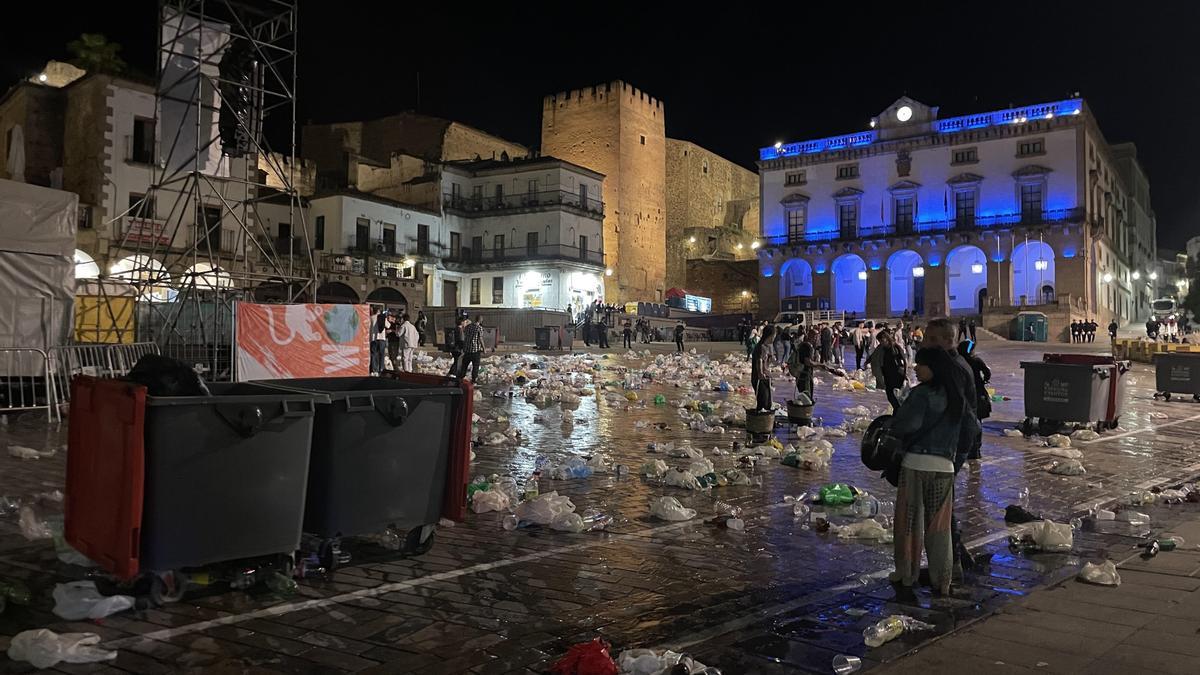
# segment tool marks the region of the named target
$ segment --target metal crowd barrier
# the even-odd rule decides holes
[[[11,348],[0,348],[0,369],[2,369],[0,388],[0,414],[46,409],[48,423],[60,420],[53,375],[47,353],[41,349],[31,348]]]
[[[117,345],[95,344],[55,346],[49,350],[49,368],[52,384],[57,400],[65,402],[69,401],[71,379],[76,375],[82,374],[98,377],[120,377],[126,375],[141,356],[150,353],[159,354],[159,349],[157,343],[135,343]]]
[[[108,345],[110,360],[114,371],[119,377],[128,373],[142,356],[161,353],[157,343],[151,342],[141,342],[139,343]]]

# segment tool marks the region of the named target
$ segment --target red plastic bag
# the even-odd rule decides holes
[[[551,667],[550,672],[559,675],[618,675],[618,668],[609,653],[610,644],[600,638],[596,638],[590,642],[573,645],[564,657],[558,661]]]

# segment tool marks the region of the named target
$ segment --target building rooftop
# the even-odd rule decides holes
[[[496,159],[458,160],[445,162],[445,167],[460,169],[473,174],[534,168],[541,166],[556,166],[566,168],[592,177],[601,181],[605,175],[574,163],[551,156],[538,156],[509,159]]]
[[[1035,119],[1049,119],[1060,116],[1081,114],[1084,102],[1079,97],[1065,100],[953,117],[944,119],[937,119],[937,108],[926,108],[930,111],[929,132],[934,134],[951,133],[983,128],[1023,123]],[[760,149],[760,160],[770,160],[785,157],[839,150],[870,145],[882,139],[880,129],[872,128],[864,131],[798,142],[780,143]],[[900,110],[908,108],[908,115],[912,115],[912,109],[904,102],[920,105],[903,97],[891,107]],[[876,126],[884,115],[871,119],[872,127]]]
[[[373,194],[350,189],[339,189],[322,191],[312,197],[307,201],[311,202],[330,197],[343,196],[395,207],[440,217],[442,213],[424,207],[411,204]]]

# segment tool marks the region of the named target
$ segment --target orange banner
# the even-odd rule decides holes
[[[369,318],[367,305],[323,304],[293,304],[289,305],[238,303],[236,316],[237,380],[242,381],[261,379],[357,376],[368,376],[370,359],[369,342]]]

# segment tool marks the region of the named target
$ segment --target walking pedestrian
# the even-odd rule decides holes
[[[684,338],[685,328],[684,323],[681,321],[677,323],[674,329],[674,338],[677,348],[677,352],[681,353],[684,352]]]
[[[955,383],[955,369],[946,350],[939,347],[925,347],[916,353],[916,374],[920,383],[897,409],[891,424],[892,433],[907,439],[900,463],[894,517],[894,555],[895,571],[889,576],[898,600],[915,600],[913,588],[920,577],[922,548],[928,560],[929,575],[935,594],[945,596],[949,594],[954,573],[953,512],[954,475],[962,460],[958,442],[967,408]]]
[[[1119,326],[1115,318],[1110,321],[1110,323],[1108,326],[1108,332],[1110,337],[1110,341],[1115,341],[1118,331]]]
[[[761,339],[755,347],[751,359],[752,363],[751,382],[756,395],[756,411],[768,411],[772,409],[772,399],[769,375],[769,367],[770,353],[776,330],[774,326],[768,325],[763,330]]]
[[[410,316],[406,313],[401,316],[397,331],[400,360],[399,364],[394,363],[397,369],[406,372],[413,372],[413,359],[416,347],[420,344],[420,335],[416,327],[410,320]]]
[[[471,366],[471,378],[473,382],[477,382],[479,369],[484,349],[483,334],[481,323],[481,317],[477,316],[474,322],[467,322],[463,329],[464,349],[459,374],[459,379],[465,379],[468,366]]]

